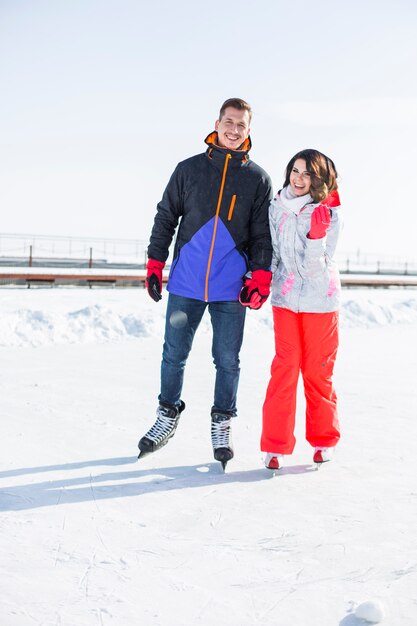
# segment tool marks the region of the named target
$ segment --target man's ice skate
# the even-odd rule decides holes
[[[270,470],[277,471],[283,467],[284,463],[284,455],[280,453],[266,453],[265,460],[265,467]]]
[[[169,440],[175,433],[180,415],[185,408],[185,404],[182,400],[178,407],[162,402],[161,401],[156,411],[157,419],[151,429],[139,440],[138,447],[140,451],[138,458],[141,458],[146,455],[156,451],[168,443]]]
[[[314,451],[313,462],[320,468],[321,464],[332,460],[334,453],[334,447],[315,447]]]
[[[225,470],[227,462],[233,458],[234,454],[231,435],[231,416],[224,413],[213,412],[211,418],[211,436],[214,455],[214,458],[222,464],[223,470]]]

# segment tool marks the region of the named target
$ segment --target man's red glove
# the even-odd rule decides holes
[[[146,267],[147,271],[146,280],[147,291],[152,299],[157,302],[162,299],[162,273],[165,263],[160,261],[149,259]]]
[[[245,278],[244,283],[239,296],[239,301],[243,306],[247,306],[252,309],[259,309],[267,299],[270,293],[270,286],[272,278],[272,272],[265,270],[256,270],[252,272],[252,278]]]
[[[308,239],[320,239],[325,236],[330,225],[331,219],[331,214],[330,210],[328,206],[323,204],[319,204],[313,211],[311,217],[311,223],[310,230],[308,234]]]

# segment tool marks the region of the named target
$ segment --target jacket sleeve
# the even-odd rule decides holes
[[[183,213],[183,179],[180,165],[178,165],[174,171],[164,192],[162,199],[158,204],[147,252],[149,258],[165,262],[168,258],[170,246],[177,226],[180,218]]]
[[[272,256],[271,269],[273,275],[276,270],[280,261],[279,247],[278,234],[277,209],[274,202],[272,201],[269,207],[269,220],[271,237],[272,247]]]
[[[302,270],[305,278],[313,278],[327,272],[329,264],[332,263],[336,248],[341,228],[341,220],[337,209],[332,209],[332,219],[326,236],[321,239],[313,240],[306,238],[306,245],[304,258],[304,262],[302,266]]]
[[[253,271],[260,269],[269,270],[271,265],[272,253],[271,235],[269,224],[269,206],[272,199],[272,184],[268,175],[264,174],[263,178],[259,184],[251,216],[250,227],[250,238],[248,247],[249,253],[249,268]]]

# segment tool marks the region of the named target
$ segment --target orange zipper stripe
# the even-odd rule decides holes
[[[234,208],[236,200],[236,195],[233,195],[232,198],[229,210],[228,216],[228,220],[229,222],[232,218]]]
[[[225,160],[221,185],[218,200],[215,217],[212,240],[210,250],[207,268],[205,284],[205,301],[208,302],[208,285],[210,270],[214,248],[215,241],[220,208],[222,200],[225,182],[229,159],[231,158],[231,154],[227,154]]]

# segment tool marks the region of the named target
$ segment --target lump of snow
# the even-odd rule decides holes
[[[384,617],[384,610],[382,604],[378,601],[367,601],[360,604],[357,608],[355,612],[356,617],[370,623],[376,623],[381,622]]]

